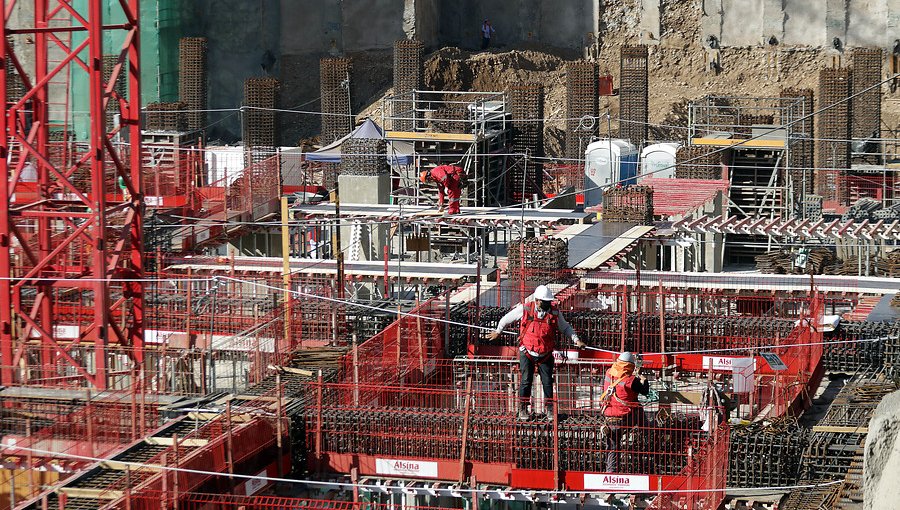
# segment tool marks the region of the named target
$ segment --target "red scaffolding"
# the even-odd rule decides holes
[[[15,2],[5,0],[0,3],[5,20],[2,24],[3,58],[12,66],[0,66],[1,99],[6,111],[0,122],[0,170],[3,174],[0,205],[0,355],[3,359],[0,381],[5,385],[15,382],[23,348],[32,343],[42,347],[38,362],[48,368],[64,362],[89,384],[102,389],[108,385],[107,345],[130,345],[135,362],[142,361],[143,296],[140,280],[143,268],[141,220],[142,200],[140,132],[139,1],[131,0],[111,3],[101,0],[88,0],[81,11],[67,0],[35,0],[33,24],[15,25],[10,15]],[[69,119],[68,104],[52,103],[50,84],[56,77],[82,73],[88,77],[90,102],[88,149],[70,164],[51,155],[51,119]],[[116,51],[117,60],[108,77],[104,76],[104,41],[115,33],[123,35],[124,43]],[[74,300],[90,311],[69,328],[60,328],[65,302]],[[8,40],[11,35],[27,35],[33,42],[33,66]],[[92,369],[69,353],[73,345],[91,345]],[[21,97],[12,97],[6,85],[10,67],[25,86]],[[32,194],[18,197],[14,208],[9,198],[31,181]],[[103,11],[111,11],[126,21],[119,23],[104,23]],[[121,116],[118,127],[106,123],[109,109]],[[116,89],[116,82],[127,73],[127,94]],[[26,162],[34,162],[37,177],[23,173]],[[48,57],[51,50],[65,54],[59,62],[51,62]],[[78,35],[80,43],[71,43],[73,33]]]

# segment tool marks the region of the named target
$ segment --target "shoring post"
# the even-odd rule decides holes
[[[560,486],[560,477],[559,454],[560,449],[558,429],[559,417],[559,408],[558,393],[554,393],[554,396],[551,400],[551,405],[553,405],[553,460],[554,482],[554,490],[559,490]]]
[[[359,472],[358,467],[352,467],[350,470],[350,475],[351,481],[353,485],[352,493],[353,497],[354,508],[358,508],[360,502],[359,485]]]
[[[621,296],[621,323],[620,346],[620,352],[624,352],[625,350],[627,323],[628,297],[627,284],[623,284]]]
[[[291,278],[290,259],[290,238],[288,222],[289,210],[287,197],[281,196],[281,231],[282,253],[282,281],[284,289],[283,295],[284,305],[284,331],[285,347],[290,350],[293,346],[290,345],[291,337],[291,315],[290,311],[291,295],[290,282]]]
[[[659,319],[660,343],[659,348],[661,353],[666,353],[665,330],[665,311],[666,307],[662,284],[660,276],[658,283],[659,299],[660,305],[659,310]],[[663,369],[665,370],[665,366],[668,366],[668,356],[663,355],[663,359],[664,365]]]
[[[463,424],[461,450],[459,466],[459,476],[458,480],[460,485],[464,484],[466,471],[465,468],[465,461],[467,453],[468,434],[469,426],[470,411],[472,391],[472,377],[468,375],[466,383]]]
[[[353,398],[354,406],[359,406],[359,399],[360,395],[359,390],[359,368],[358,345],[358,339],[357,334],[355,331],[352,335],[352,344],[353,342],[352,350],[353,372],[353,379],[354,387]]]
[[[131,485],[132,487],[131,478],[130,465],[125,464],[125,510],[131,510]]]
[[[129,368],[131,385],[130,383],[129,399],[131,418],[130,422],[131,432],[131,440],[136,440],[138,436],[137,433],[137,417],[137,397],[136,392],[138,388],[138,382],[136,379],[136,373],[135,366],[131,365]]]
[[[233,493],[234,489],[234,479],[232,475],[234,474],[233,454],[232,405],[230,400],[226,402],[226,443],[227,447],[226,454],[226,460],[229,477],[229,492]]]
[[[48,500],[48,496],[44,494],[41,499],[41,510],[49,510]]]
[[[403,385],[401,364],[402,356],[401,341],[402,343],[402,319],[403,321],[401,306],[398,300],[397,311],[397,320],[396,318],[397,330],[396,339],[397,345],[395,363],[396,361],[397,379],[399,384]]]
[[[143,364],[140,366],[140,380],[141,386],[140,399],[141,399],[139,411],[140,418],[141,436],[142,438],[146,433],[147,424],[146,413],[146,391],[144,391],[145,387],[146,375]],[[163,357],[163,366],[165,366],[165,357]],[[164,383],[165,379],[163,379],[163,390],[164,388]]]
[[[177,433],[172,435],[174,458],[174,464],[175,470],[173,470],[173,506],[174,510],[178,510],[179,506],[179,471],[176,469],[180,467],[180,455],[178,437]]]
[[[387,299],[389,296],[389,246],[387,243],[383,248],[384,270],[384,297]]]
[[[416,308],[416,323],[419,357],[420,366],[422,373],[422,381],[424,384],[425,376],[425,359],[422,326],[420,303],[418,297],[415,304]]]
[[[86,430],[87,434],[89,455],[93,457],[95,453],[95,446],[93,424],[93,412],[91,396],[91,391],[88,387],[86,390]]]
[[[476,314],[475,319],[475,324],[480,325],[481,297],[481,260],[478,260],[476,264],[476,283],[475,290],[476,294],[475,299]]]
[[[68,495],[64,492],[59,492],[58,497],[59,510],[65,510],[67,502]]]
[[[168,455],[164,452],[161,457],[160,464],[163,469],[161,479],[161,491],[162,493],[160,502],[160,506],[161,510],[166,510],[168,506],[168,480],[167,459]]]
[[[284,476],[282,459],[283,455],[283,425],[282,421],[283,409],[283,390],[280,371],[276,376],[276,437],[277,457],[276,461],[277,469],[277,476],[280,478]],[[319,386],[319,401],[321,402],[321,396],[322,370],[320,369],[318,374]],[[320,404],[319,409],[320,435],[321,433],[321,406]]]
[[[502,307],[501,300],[501,271],[498,269],[495,274],[496,274],[496,307]]]
[[[33,463],[33,453],[30,448],[26,453],[26,459],[29,475],[28,483],[30,494],[35,494],[35,485],[34,476],[35,470],[32,469]],[[31,429],[31,419],[27,417],[25,418],[26,438],[28,438],[28,444],[33,444],[30,439],[32,434]]]
[[[472,510],[478,510],[479,506],[478,503],[477,482],[476,476],[472,475],[469,480],[470,486],[472,490],[471,495]]]
[[[451,303],[450,298],[451,293],[449,290],[445,290],[445,304],[444,317],[445,323],[443,324],[444,340],[444,345],[445,353],[449,346],[449,342],[450,326],[449,322],[450,318],[450,311]]]
[[[323,379],[322,370],[318,370],[316,401],[316,423],[315,450],[315,455],[320,468],[321,468],[323,432],[322,429],[323,419],[322,415],[323,397]]]

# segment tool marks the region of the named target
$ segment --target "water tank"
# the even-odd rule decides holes
[[[677,143],[659,143],[645,147],[641,153],[641,175],[656,178],[674,178],[675,174],[676,153],[681,144]]]
[[[618,139],[603,139],[590,143],[587,147],[585,153],[585,207],[599,205],[602,201],[603,189],[616,183],[624,185],[635,184],[637,179],[638,159],[639,154],[637,148],[626,140]]]

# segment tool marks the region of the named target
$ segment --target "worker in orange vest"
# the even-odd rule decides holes
[[[553,304],[555,298],[551,290],[546,285],[540,285],[535,289],[532,302],[518,305],[499,320],[496,330],[489,334],[489,340],[496,340],[507,326],[517,321],[520,325],[519,346],[519,356],[520,377],[518,419],[524,421],[530,419],[529,406],[535,366],[540,374],[544,397],[549,402],[547,406],[547,418],[553,420],[553,390],[552,381],[555,362],[553,352],[556,346],[556,336],[561,333],[571,340],[577,348],[586,347],[572,327]]]
[[[638,395],[648,396],[650,387],[646,377],[636,372],[636,364],[637,358],[632,352],[623,352],[607,371],[604,380],[603,411],[608,429],[603,436],[603,447],[606,452],[606,472],[618,472],[618,452],[620,440],[623,433],[630,428],[643,425],[644,421],[643,409],[638,399]]]
[[[448,213],[452,215],[460,213],[460,201],[462,188],[465,184],[467,177],[464,170],[458,166],[450,165],[441,165],[432,169],[421,172],[420,177],[420,181],[424,184],[430,181],[437,183],[438,189],[439,210],[443,212],[445,201],[445,196],[449,196],[449,202]]]

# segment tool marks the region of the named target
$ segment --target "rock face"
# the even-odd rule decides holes
[[[900,390],[889,395],[882,400],[869,424],[865,448],[864,472],[865,510],[894,510],[900,500],[900,440]]]

